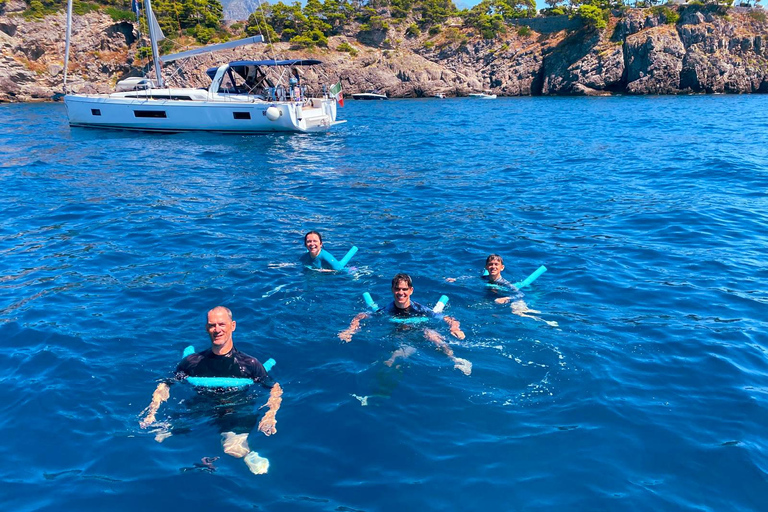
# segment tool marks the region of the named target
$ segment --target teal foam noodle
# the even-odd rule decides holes
[[[186,381],[195,387],[218,388],[240,388],[247,387],[255,383],[253,380],[245,378],[225,377],[187,377]]]
[[[187,377],[186,381],[190,384],[196,387],[217,388],[243,388],[254,384],[253,379],[230,377]],[[277,364],[273,358],[269,358],[263,365],[267,373]],[[183,359],[195,353],[194,346],[190,345],[185,348],[183,352]]]
[[[343,258],[339,262],[339,266],[340,264],[341,268],[345,267],[354,255],[358,252],[358,248],[356,246],[352,246],[352,247]]]
[[[429,318],[421,316],[422,317],[409,317],[405,318],[391,317],[390,320],[391,322],[403,324],[418,324],[428,322]]]
[[[482,276],[483,275],[484,276],[488,276],[489,274],[488,270],[484,268]]]
[[[366,304],[371,310],[376,311],[379,309],[378,305],[374,302],[369,292],[364,292],[363,295],[364,301],[365,299]]]
[[[436,313],[442,313],[449,300],[449,299],[446,295],[442,295],[435,306],[434,305],[433,311]]]
[[[542,274],[548,270],[543,264],[540,267],[525,279],[522,281],[515,283],[515,287],[519,289],[523,288],[530,285],[532,283]]]

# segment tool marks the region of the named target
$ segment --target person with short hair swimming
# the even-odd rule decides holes
[[[547,323],[548,325],[556,327],[558,324],[554,321],[548,321],[533,315],[542,313],[540,311],[531,309],[527,305],[522,299],[523,295],[516,286],[501,276],[501,272],[505,269],[502,257],[497,254],[490,254],[486,259],[485,268],[489,275],[483,275],[482,279],[486,281],[488,285],[492,285],[497,291],[499,289],[513,293],[513,296],[508,295],[496,298],[495,302],[499,304],[506,304],[512,301],[511,308],[512,313],[519,316],[529,318]]]
[[[237,350],[234,346],[233,339],[236,323],[233,319],[231,310],[223,306],[216,306],[207,313],[206,330],[212,343],[209,349],[187,356],[177,366],[174,377],[161,382],[153,394],[150,405],[145,409],[146,415],[139,425],[144,429],[155,423],[157,410],[170,397],[170,384],[182,381],[189,377],[230,377],[250,379],[271,390],[266,405],[268,409],[258,424],[258,430],[268,436],[276,433],[276,413],[281,405],[283,389],[271,378],[262,364],[255,358]],[[250,462],[254,458],[246,440],[255,421],[245,427],[245,432],[237,433],[231,430],[222,432],[222,441],[225,453],[240,458],[245,457],[250,470],[256,473],[267,471],[263,464],[253,468]],[[236,426],[234,430],[242,430],[241,426]]]
[[[465,334],[460,328],[460,323],[452,317],[439,314],[429,308],[411,300],[411,296],[414,290],[411,277],[404,273],[399,273],[392,279],[391,288],[394,299],[390,304],[377,310],[374,314],[385,314],[393,318],[405,319],[410,318],[424,317],[430,319],[441,319],[447,323],[453,336],[459,339],[465,339]],[[454,368],[458,369],[467,375],[471,374],[472,363],[467,360],[455,356],[452,349],[445,341],[444,337],[433,329],[425,328],[424,333],[425,337],[432,342],[454,362]],[[354,334],[360,330],[360,322],[371,315],[367,313],[360,313],[353,318],[348,328],[339,333],[339,337],[342,341],[350,342]],[[406,346],[399,349],[393,353],[391,358],[384,363],[390,366],[399,358],[406,358],[416,351],[413,347]]]

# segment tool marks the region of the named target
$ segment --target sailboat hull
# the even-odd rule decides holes
[[[192,98],[206,91],[180,89],[176,90],[153,90],[154,100],[146,97],[132,98],[120,97],[120,94],[104,95],[66,95],[64,99],[70,126],[161,132],[205,131],[243,133],[288,132],[325,132],[336,122],[336,101],[331,98],[314,98],[301,102],[270,102],[259,100],[241,100],[237,98],[225,98],[220,95],[213,101]],[[184,99],[161,99],[165,91],[167,96]]]

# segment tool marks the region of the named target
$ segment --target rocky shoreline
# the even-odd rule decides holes
[[[768,93],[768,24],[750,9],[733,8],[722,14],[705,7],[682,8],[677,23],[667,24],[663,14],[654,14],[648,9],[631,9],[613,12],[607,30],[593,31],[566,17],[536,18],[521,21],[529,30],[510,29],[503,37],[489,41],[465,32],[449,21],[446,29],[436,36],[425,34],[414,37],[406,34],[407,22],[384,31],[354,31],[330,38],[328,48],[305,51],[292,51],[287,43],[277,43],[272,49],[262,44],[187,60],[181,69],[169,64],[164,68],[169,83],[205,87],[210,82],[204,70],[227,60],[271,58],[273,53],[283,58],[312,57],[325,62],[319,71],[327,84],[340,79],[346,94],[376,89],[393,97],[419,97],[442,93],[453,97],[487,89],[501,96],[728,93]],[[9,0],[0,13],[0,102],[45,101],[60,97],[62,90],[65,21],[63,12],[38,20],[26,20],[19,14],[25,3]],[[132,22],[116,22],[102,12],[78,16],[74,23],[69,80],[71,90],[84,93],[113,91],[115,82],[127,76],[140,76],[144,62],[137,61],[138,37]],[[308,84],[315,78],[309,70]],[[351,47],[353,52],[337,50]]]

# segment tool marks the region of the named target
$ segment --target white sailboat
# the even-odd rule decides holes
[[[109,94],[64,94],[64,99],[70,126],[120,129],[161,132],[206,131],[245,133],[280,132],[323,132],[342,122],[336,120],[337,99],[341,94],[339,85],[329,88],[322,86],[322,96],[309,98],[306,88],[290,73],[272,73],[271,71],[321,64],[321,61],[307,59],[246,61],[231,62],[206,71],[212,80],[208,89],[165,87],[161,72],[162,62],[169,62],[205,53],[263,42],[262,35],[160,57],[157,46],[159,27],[154,19],[150,0],[144,0],[156,78],[130,78],[117,83],[117,92]],[[65,93],[71,28],[71,10],[72,0],[68,0],[67,31],[64,75]],[[281,75],[291,76],[288,84],[282,84]]]

